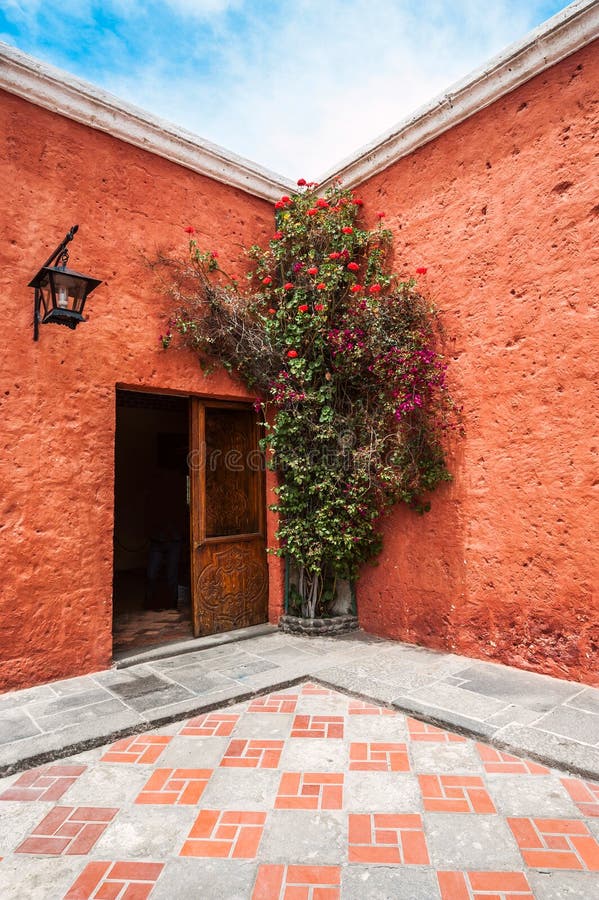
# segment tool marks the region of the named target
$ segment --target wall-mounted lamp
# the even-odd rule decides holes
[[[82,314],[87,297],[102,281],[82,274],[67,268],[69,254],[66,247],[78,230],[79,225],[74,225],[61,243],[51,255],[28,286],[35,288],[34,303],[34,341],[39,340],[39,324],[53,323],[64,325],[74,330],[84,318]]]

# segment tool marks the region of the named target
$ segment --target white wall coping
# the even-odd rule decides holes
[[[40,61],[0,41],[0,88],[44,108],[103,132],[197,172],[261,198],[274,201],[283,193],[294,191],[294,185],[291,181],[169,122],[153,115],[61,70]],[[324,174],[320,180],[323,187],[340,177],[345,187],[355,187],[502,97],[519,86],[599,37],[599,0],[577,0],[482,66]]]
[[[461,80],[454,84],[441,94],[324,174],[319,181],[325,186],[340,177],[345,187],[355,187],[450,129],[599,37],[599,0],[576,0],[566,8]]]
[[[99,88],[63,71],[38,60],[0,41],[0,88],[23,99],[169,160],[191,170],[242,190],[252,195],[272,201],[294,188],[289,180],[196,135],[120,99]]]

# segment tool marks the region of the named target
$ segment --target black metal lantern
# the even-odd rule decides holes
[[[69,257],[67,246],[77,232],[79,225],[74,225],[60,244],[28,285],[35,289],[34,304],[34,341],[39,339],[39,324],[53,323],[64,325],[74,330],[80,322],[84,321],[83,310],[87,297],[102,281],[82,274],[66,267]]]

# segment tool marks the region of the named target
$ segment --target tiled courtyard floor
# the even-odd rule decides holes
[[[597,900],[599,896],[599,785],[499,751],[487,745],[308,681],[298,685],[202,714],[0,780],[0,900],[233,900],[240,897],[255,900],[512,900],[528,898]]]

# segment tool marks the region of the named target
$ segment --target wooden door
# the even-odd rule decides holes
[[[258,424],[256,414],[248,407],[207,402],[193,398],[191,405],[191,483],[192,601],[194,636],[224,632],[264,622],[268,619],[268,578],[265,537],[265,499],[262,455],[258,449]]]

